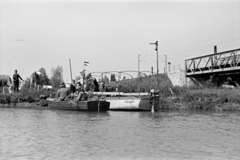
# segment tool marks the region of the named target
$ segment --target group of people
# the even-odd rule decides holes
[[[85,98],[84,96],[86,95],[84,91],[83,87],[80,82],[75,83],[75,80],[72,80],[72,82],[69,88],[65,86],[67,85],[63,82],[60,83],[60,87],[57,91],[56,98],[57,98],[61,101],[69,100],[75,103],[78,101],[82,100],[86,100],[83,98]]]

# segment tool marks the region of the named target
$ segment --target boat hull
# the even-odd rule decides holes
[[[106,101],[110,102],[110,110],[141,110],[150,111],[152,108],[152,104],[150,102],[150,98],[144,98],[126,97],[106,97]],[[155,100],[154,106],[154,110],[158,110],[158,105],[159,105],[157,100]]]
[[[87,102],[88,104],[88,110],[93,111],[105,111],[109,110],[110,106],[110,102],[104,101],[89,101]]]
[[[75,103],[68,101],[56,101],[53,99],[48,99],[47,101],[49,108],[54,109],[66,110],[83,111],[105,111],[109,110],[110,104],[110,102],[104,101],[79,101],[76,103]]]

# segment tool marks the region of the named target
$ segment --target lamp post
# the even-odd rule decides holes
[[[154,42],[156,43],[148,43],[151,45],[156,45],[156,48],[155,49],[157,53],[157,76],[159,72],[158,61],[158,41]]]

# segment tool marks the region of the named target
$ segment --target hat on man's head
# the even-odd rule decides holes
[[[81,87],[81,83],[79,81],[76,85],[76,89],[80,89]]]
[[[60,85],[60,87],[66,87],[65,83],[63,82],[61,82]]]

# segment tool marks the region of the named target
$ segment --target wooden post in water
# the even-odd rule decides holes
[[[154,109],[155,95],[155,90],[154,89],[150,89],[149,93],[150,95],[149,99],[150,97],[150,102],[152,102],[151,112],[154,113]]]
[[[152,105],[151,112],[154,113],[154,103],[155,99],[154,101],[154,95],[152,95],[153,97]]]

